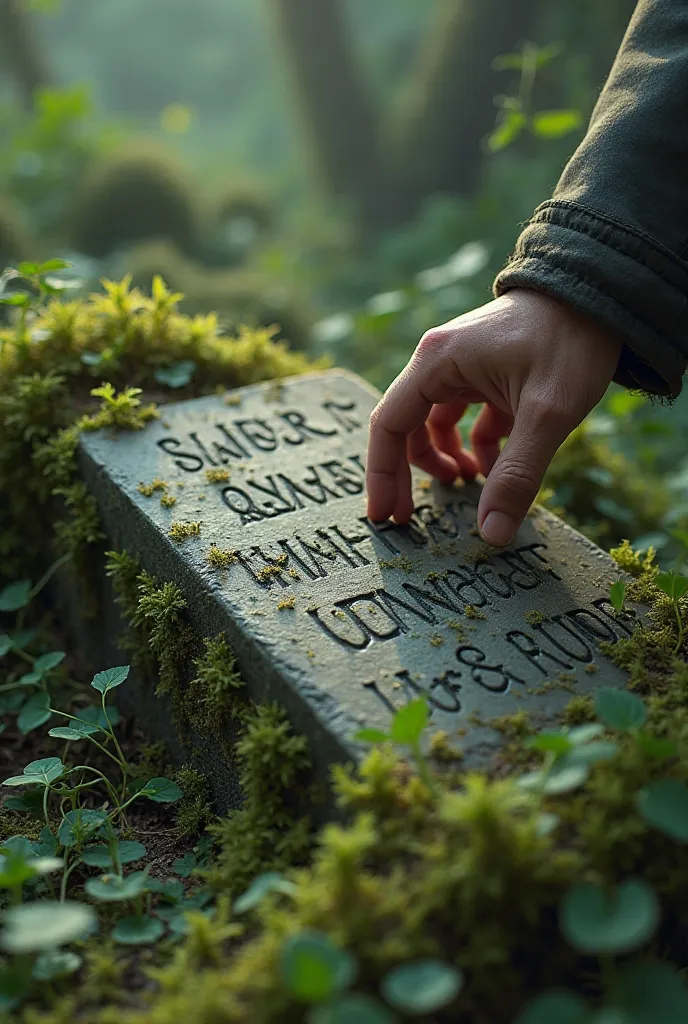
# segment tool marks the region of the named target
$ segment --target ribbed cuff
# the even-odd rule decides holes
[[[594,319],[623,340],[626,344],[614,379],[623,386],[675,399],[681,390],[688,346],[688,266],[653,238],[574,202],[553,200],[540,206],[519,238],[514,254],[496,279],[493,290],[497,296],[514,287],[524,287],[547,293]]]

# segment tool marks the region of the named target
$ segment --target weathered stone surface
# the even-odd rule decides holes
[[[204,637],[225,630],[254,699],[274,699],[286,709],[295,727],[309,736],[319,767],[357,752],[350,738],[361,725],[387,728],[393,710],[414,695],[425,694],[431,706],[433,727],[447,731],[475,763],[499,746],[500,734],[483,722],[524,709],[545,721],[564,707],[572,693],[588,692],[600,685],[623,685],[624,677],[598,647],[630,633],[628,621],[614,614],[606,595],[619,573],[607,555],[543,510],[529,516],[510,549],[497,553],[482,545],[475,526],[478,485],[445,487],[414,474],[415,517],[411,527],[374,526],[365,518],[364,471],[368,416],[378,397],[364,382],[340,370],[166,406],[161,420],[139,434],[89,434],[82,442],[83,472],[97,498],[111,542],[138,554],[148,571],[178,583],[186,595],[194,628]]]

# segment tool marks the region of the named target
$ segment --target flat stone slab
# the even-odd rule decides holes
[[[601,685],[623,686],[626,678],[599,648],[631,633],[630,615],[617,616],[608,599],[609,587],[621,574],[605,553],[542,509],[529,516],[510,548],[498,552],[483,545],[475,528],[479,485],[445,487],[414,473],[415,514],[410,526],[372,525],[365,516],[364,468],[369,416],[379,396],[368,384],[346,372],[334,370],[165,406],[160,420],[139,433],[90,433],[82,439],[83,473],[97,499],[111,543],[137,554],[148,571],[178,583],[187,598],[192,624],[202,637],[225,631],[253,699],[281,703],[297,729],[309,736],[319,766],[361,753],[351,736],[362,726],[386,728],[395,709],[414,696],[425,695],[432,709],[432,727],[444,730],[474,764],[482,761],[500,746],[500,733],[485,723],[524,709],[543,722],[554,717],[576,693],[587,693]]]

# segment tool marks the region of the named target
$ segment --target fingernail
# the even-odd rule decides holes
[[[486,542],[494,546],[502,547],[508,545],[512,540],[517,529],[517,524],[511,517],[506,514],[499,511],[490,511],[486,517],[483,523],[481,531],[482,535]]]

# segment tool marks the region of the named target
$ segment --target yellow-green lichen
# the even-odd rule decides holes
[[[199,536],[201,531],[201,521],[180,521],[172,523],[168,531],[168,536],[176,543],[181,543],[189,538]]]

